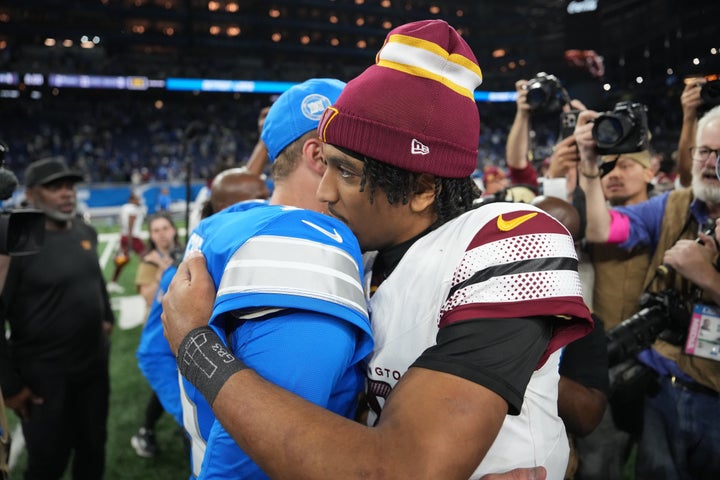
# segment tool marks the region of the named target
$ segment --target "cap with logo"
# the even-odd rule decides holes
[[[264,122],[261,137],[267,148],[270,159],[274,161],[281,152],[291,143],[306,133],[315,130],[326,108],[336,101],[346,83],[339,80],[327,78],[314,78],[293,86],[280,95],[270,108]]]
[[[317,132],[325,142],[410,171],[454,178],[469,177],[477,166],[480,120],[473,90],[482,82],[481,70],[470,47],[454,28],[443,20],[425,20],[401,25],[389,32],[374,64],[348,83],[337,101],[325,113]]]
[[[73,171],[69,168],[62,158],[56,157],[52,157],[32,162],[26,169],[24,173],[24,182],[26,187],[32,187],[38,185],[44,185],[60,179],[67,179],[76,182],[80,182],[84,179],[80,173]]]
[[[626,153],[618,154],[604,155],[601,157],[600,170],[601,176],[604,176],[614,169],[617,163],[620,158],[627,158],[636,162],[645,168],[650,168],[651,164],[651,155],[648,149],[637,152]]]

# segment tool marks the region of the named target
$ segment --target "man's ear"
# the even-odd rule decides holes
[[[413,211],[417,212],[421,212],[429,208],[435,201],[435,176],[424,173],[418,177],[415,190],[410,201],[410,206]]]
[[[652,183],[653,177],[654,179],[654,174],[652,170],[649,168],[645,168],[643,174],[644,174],[645,182],[648,183]]]
[[[315,138],[311,138],[305,141],[303,145],[303,157],[309,168],[321,176],[324,174],[326,167],[322,155],[322,141],[316,137]]]

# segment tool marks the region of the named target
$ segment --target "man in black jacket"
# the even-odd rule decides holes
[[[72,453],[73,457],[72,476],[74,480],[97,480],[103,478],[109,395],[108,338],[114,320],[97,254],[97,232],[76,215],[76,185],[83,177],[69,169],[62,159],[51,158],[33,162],[25,172],[26,195],[30,205],[45,214],[44,244],[36,255],[12,257],[1,297],[3,332],[7,321],[10,327],[10,338],[0,335],[0,381],[6,404],[21,420],[28,453],[26,479],[61,478]]]

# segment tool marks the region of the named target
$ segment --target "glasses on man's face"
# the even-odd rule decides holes
[[[708,147],[702,146],[696,146],[690,148],[690,152],[692,157],[695,162],[702,163],[706,163],[712,153],[715,157],[716,163],[717,163],[720,156],[720,149],[712,149]]]

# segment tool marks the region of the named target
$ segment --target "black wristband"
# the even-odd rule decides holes
[[[193,329],[182,341],[178,350],[177,362],[179,371],[205,398],[211,406],[224,383],[234,374],[248,367],[243,362],[232,354],[213,330],[207,326]]]

